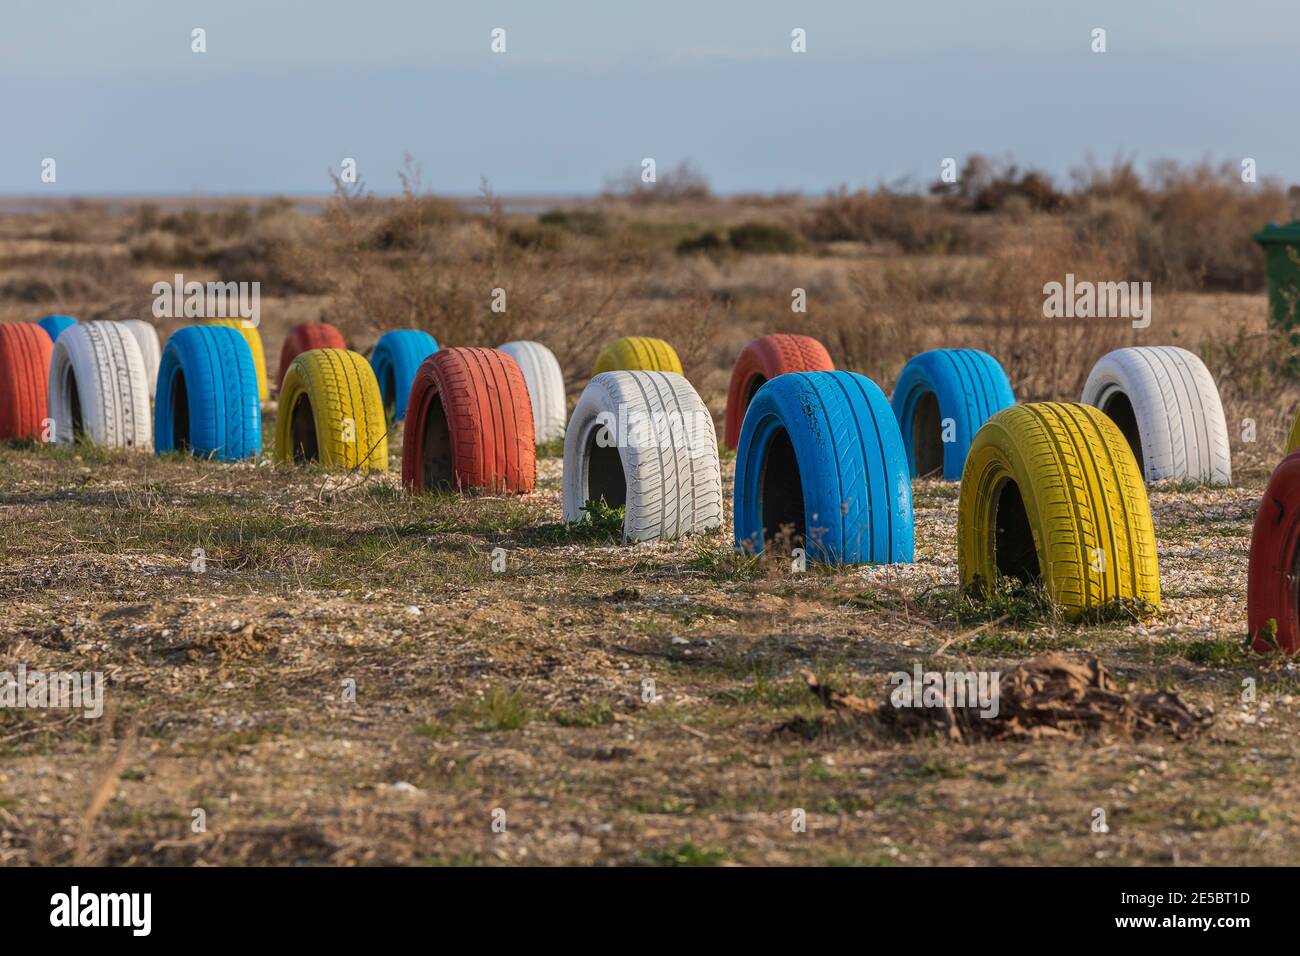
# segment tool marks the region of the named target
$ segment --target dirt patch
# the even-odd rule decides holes
[[[1044,653],[1000,676],[997,713],[988,716],[980,704],[963,696],[957,704],[952,694],[945,700],[942,687],[903,687],[905,701],[900,707],[893,693],[882,701],[869,700],[822,685],[810,671],[802,672],[809,690],[830,710],[841,718],[865,721],[889,738],[911,739],[928,733],[943,736],[954,742],[1069,737],[1119,737],[1133,739],[1162,731],[1180,739],[1194,736],[1214,724],[1213,708],[1190,708],[1176,694],[1165,692],[1127,693],[1120,690],[1115,679],[1096,656]],[[810,728],[806,718],[780,727],[806,735]]]

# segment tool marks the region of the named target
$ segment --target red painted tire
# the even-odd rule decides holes
[[[347,349],[346,342],[341,332],[331,324],[320,322],[298,324],[292,327],[282,343],[278,381],[282,384],[289,367],[294,359],[301,353],[309,350],[323,348]]]
[[[725,441],[728,448],[735,449],[738,443],[745,412],[755,393],[766,381],[779,375],[795,372],[832,371],[836,368],[827,350],[817,339],[803,335],[779,333],[763,336],[753,341],[742,350],[733,368],[725,413]]]
[[[530,493],[536,488],[536,452],[531,402],[523,372],[513,358],[500,350],[481,348],[447,348],[434,353],[423,361],[411,385],[404,433],[402,475],[404,485],[413,492],[443,487],[501,492]]]
[[[39,325],[32,323],[0,323],[0,440],[9,441],[39,438],[48,412],[48,378],[53,345],[49,334]]]
[[[1256,516],[1251,541],[1248,578],[1248,626],[1255,650],[1264,653],[1280,649],[1290,655],[1300,650],[1300,451],[1284,459],[1271,476]]]

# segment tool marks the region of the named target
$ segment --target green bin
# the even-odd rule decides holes
[[[1300,299],[1300,221],[1284,224],[1269,224],[1252,237],[1263,248],[1266,258],[1266,270],[1269,288],[1270,322],[1276,328],[1291,331],[1300,326],[1300,309],[1297,304]]]

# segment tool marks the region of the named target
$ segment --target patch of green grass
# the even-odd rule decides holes
[[[562,712],[554,712],[549,716],[553,722],[562,727],[595,727],[608,725],[614,722],[614,712],[610,705],[604,702],[597,702],[574,711]]]
[[[439,739],[447,735],[449,728],[434,717],[424,721],[417,726],[415,732],[419,736],[434,739]]]
[[[1200,639],[1185,642],[1172,639],[1167,640],[1163,646],[1163,651],[1170,656],[1180,656],[1193,663],[1209,667],[1230,667],[1245,664],[1255,659],[1248,642],[1235,638],[1221,636],[1212,638]]]
[[[482,697],[469,700],[462,705],[461,716],[476,725],[482,731],[503,731],[518,730],[530,723],[533,718],[532,710],[519,692],[512,692],[499,688],[494,688]]]
[[[1192,808],[1186,822],[1191,829],[1202,831],[1213,830],[1241,823],[1258,823],[1264,821],[1264,815],[1258,807],[1252,806],[1226,805],[1228,806],[1207,804]]]
[[[1000,578],[991,585],[981,581],[969,588],[938,588],[922,594],[916,599],[921,608],[939,621],[951,621],[959,625],[995,621],[1013,627],[1045,623],[1059,626],[1068,622],[1065,610],[1053,601],[1044,584],[1026,582],[1013,578]],[[1157,610],[1146,601],[1132,599],[1117,599],[1069,619],[1068,623],[1082,625],[1145,621],[1157,616]]]
[[[563,458],[565,441],[563,436],[537,446],[536,453],[537,459],[552,458]]]
[[[764,571],[762,555],[742,555],[728,543],[718,545],[702,540],[695,540],[691,543],[690,554],[686,562],[687,570],[715,580],[726,581],[752,580],[761,577]]]
[[[640,861],[646,865],[677,867],[716,866],[733,859],[729,850],[715,847],[700,847],[691,842],[685,842],[673,848],[646,850],[640,856]]]
[[[931,758],[904,768],[903,775],[911,778],[923,780],[944,779],[962,779],[968,774],[965,768],[951,764],[939,759]]]
[[[541,545],[572,544],[582,543],[593,544],[620,544],[623,536],[624,507],[611,507],[603,499],[599,501],[588,501],[583,508],[585,519],[572,523],[549,523],[536,526],[526,535],[533,543]]]

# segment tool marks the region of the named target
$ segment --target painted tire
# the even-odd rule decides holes
[[[672,372],[623,370],[598,374],[582,392],[566,430],[563,475],[563,518],[569,524],[587,519],[587,502],[604,500],[610,507],[624,507],[623,541],[673,540],[684,535],[719,528],[724,524],[721,474],[715,426],[703,401],[684,377]]]
[[[49,416],[53,421],[55,443],[68,446],[81,436],[96,446],[148,450],[152,442],[150,403],[144,360],[135,337],[120,323],[108,321],[91,321],[70,326],[61,333],[52,350],[48,378]]]
[[[231,327],[237,329],[243,336],[248,344],[258,378],[258,388],[259,400],[264,402],[269,400],[269,389],[264,348],[258,328],[246,319],[209,319],[207,324]]]
[[[960,480],[971,441],[987,419],[1000,410],[1015,404],[1013,391],[1003,368],[991,355],[974,349],[938,349],[921,353],[910,360],[904,367],[895,386],[891,402],[903,439],[910,471],[913,478],[926,476],[941,468],[945,480]]]
[[[347,349],[346,342],[341,332],[331,324],[320,322],[301,323],[292,327],[282,342],[277,382],[282,383],[290,365],[299,353],[313,349],[324,348]]]
[[[734,450],[737,446],[746,409],[757,391],[766,381],[782,374],[810,371],[831,371],[836,367],[825,347],[815,338],[802,335],[779,333],[763,336],[751,342],[740,352],[732,371],[725,413],[725,439],[727,447]]]
[[[842,370],[786,374],[768,381],[754,396],[746,413],[737,450],[734,501],[736,547],[748,553],[760,552],[776,539],[805,549],[807,557],[825,563],[904,563],[913,561],[914,529],[910,478],[898,424],[882,391],[867,377]]]
[[[1132,449],[1146,481],[1172,479],[1212,484],[1231,483],[1230,449],[1226,423],[1217,387],[1201,359],[1187,350],[1171,346],[1121,348],[1102,357],[1093,368],[1083,390],[1082,402],[1101,408],[1117,424]]]
[[[1118,426],[1096,408],[1078,403],[1034,403],[1006,408],[989,419],[973,440],[962,477],[958,509],[959,576],[964,587],[982,593],[1000,576],[1043,585],[1049,597],[1072,618],[1117,600],[1135,600],[1159,607],[1160,589],[1155,535],[1146,491],[1134,456]]]
[[[634,336],[621,338],[606,346],[597,358],[593,371],[593,376],[609,371],[630,370],[663,371],[683,374],[682,365],[673,347],[661,338]]]
[[[144,361],[150,396],[156,395],[158,371],[161,355],[160,340],[155,326],[143,320],[131,319],[120,322],[135,337]]]
[[[258,456],[262,445],[262,421],[256,373],[246,340],[234,328],[214,326],[194,326],[182,328],[171,335],[161,358],[154,413],[154,447],[158,453],[185,449],[200,457],[211,457],[228,462]]]
[[[67,328],[75,324],[77,320],[71,316],[61,315],[49,315],[38,320],[37,324],[46,331],[52,342],[56,341],[60,334]]]
[[[397,421],[405,418],[411,386],[423,361],[438,350],[438,343],[432,335],[421,330],[403,329],[388,332],[381,336],[374,346],[369,359],[378,381],[386,413],[390,421]]]
[[[316,349],[301,353],[291,363],[281,387],[276,427],[275,459],[280,462],[318,461],[330,468],[386,471],[388,466],[387,430],[378,388],[373,372],[363,356],[350,350]]]
[[[443,488],[496,492],[529,493],[535,489],[536,461],[532,414],[524,376],[514,359],[499,350],[481,348],[453,348],[436,351],[422,362],[411,387],[404,434],[402,476],[404,485],[413,492]]]
[[[511,341],[500,346],[500,350],[511,356],[521,368],[527,385],[533,414],[536,442],[540,445],[562,438],[565,432],[567,404],[563,374],[555,355],[544,345],[531,341]]]
[[[0,323],[0,441],[16,441],[41,438],[48,411],[47,402],[50,360],[53,347],[49,334],[35,323]]]
[[[1279,650],[1291,655],[1300,650],[1300,452],[1287,455],[1274,471],[1268,483],[1255,518],[1250,550],[1248,581],[1248,628],[1255,650],[1262,653]]]

